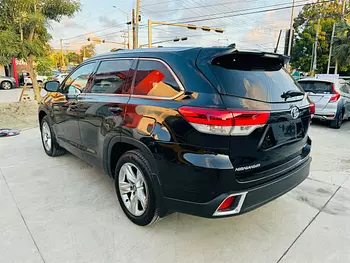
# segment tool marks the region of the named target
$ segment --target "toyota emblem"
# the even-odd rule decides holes
[[[293,119],[297,119],[298,118],[300,113],[298,107],[294,106],[291,108],[291,116]]]

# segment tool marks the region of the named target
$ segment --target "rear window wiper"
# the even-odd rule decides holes
[[[308,90],[306,89],[303,91],[307,92],[311,92],[315,94],[316,94],[316,92],[312,90]]]
[[[300,91],[293,90],[289,90],[285,92],[283,92],[283,95],[282,93],[281,98],[284,98],[286,100],[288,98],[299,96],[304,96],[305,93]]]

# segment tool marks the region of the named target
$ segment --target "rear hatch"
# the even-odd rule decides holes
[[[235,169],[236,178],[239,183],[261,183],[261,181],[267,181],[282,175],[291,170],[296,168],[306,161],[310,150],[310,141],[307,134],[311,118],[310,102],[298,84],[283,67],[286,58],[275,54],[244,52],[226,52],[222,54],[214,55],[208,64],[208,55],[200,54],[197,61],[197,65],[217,89],[221,96],[223,101],[228,109],[234,112],[249,112],[258,116],[262,113],[269,115],[264,122],[256,122],[259,117],[254,117],[245,124],[252,128],[241,127],[235,128],[230,138],[230,157]]]
[[[334,89],[334,85],[332,82],[328,81],[322,81],[314,80],[316,81],[309,80],[305,80],[303,81],[299,81],[299,83],[305,92],[307,92],[311,100],[315,103],[316,109],[316,111],[325,109],[328,104],[331,100],[333,95],[336,93]]]

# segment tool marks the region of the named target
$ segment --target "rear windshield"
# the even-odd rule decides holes
[[[214,59],[212,63],[212,70],[218,79],[219,83],[226,92],[226,94],[252,99],[268,102],[283,102],[286,100],[280,96],[285,92],[290,91],[302,91],[297,83],[283,67],[283,63],[280,59],[267,57],[261,55],[241,54],[231,54]],[[304,96],[296,96],[288,100],[300,100]]]
[[[299,83],[305,92],[317,93],[322,94],[333,94],[332,83],[329,82],[313,81],[299,81]]]

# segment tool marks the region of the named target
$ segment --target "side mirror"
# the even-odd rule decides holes
[[[57,92],[59,88],[59,82],[57,81],[47,81],[44,85],[44,89],[48,92]]]

